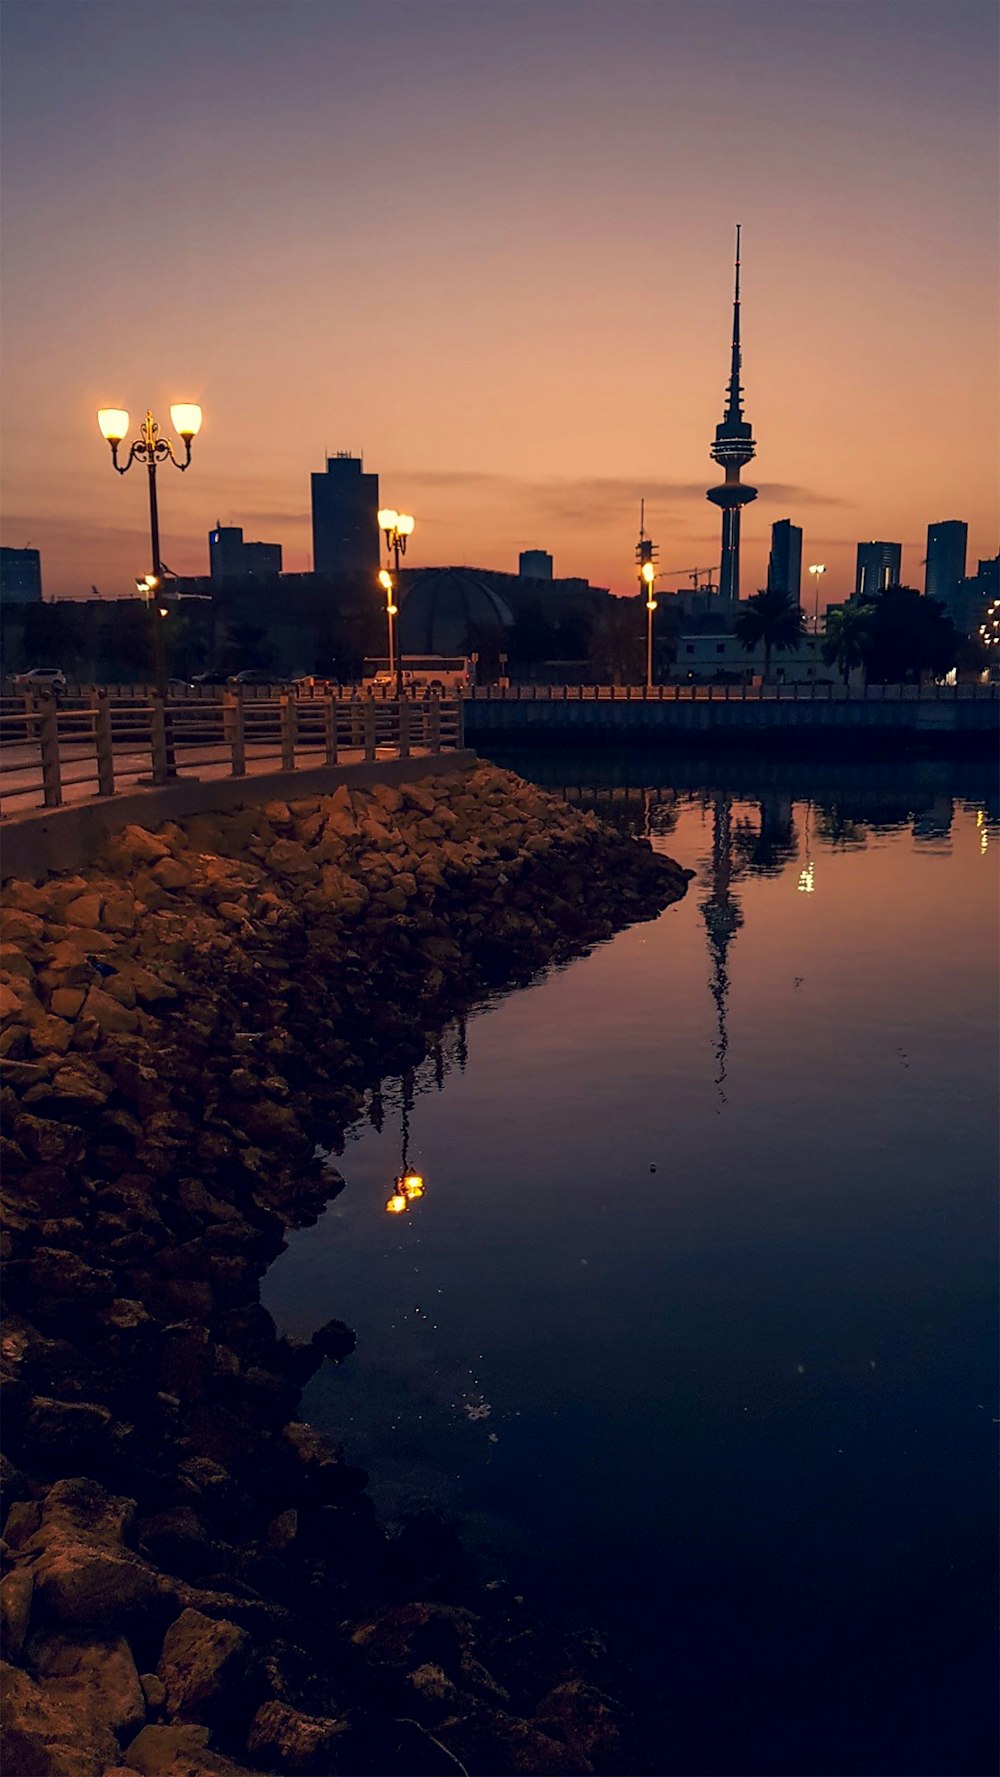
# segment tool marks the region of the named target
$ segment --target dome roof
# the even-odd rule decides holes
[[[483,632],[509,629],[515,622],[511,610],[503,598],[473,573],[462,568],[431,568],[417,574],[402,594],[400,620],[400,647],[402,652],[413,654],[459,654],[472,652]]]

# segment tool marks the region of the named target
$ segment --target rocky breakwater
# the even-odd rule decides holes
[[[457,1011],[679,898],[687,872],[506,773],[483,767],[468,773],[235,811],[151,830],[129,826],[83,874],[7,884],[0,958],[5,1282],[2,1626],[7,1768],[21,1777],[237,1777],[238,1772],[581,1772],[628,1769],[627,1739],[599,1641],[544,1627],[502,1586],[478,1587],[448,1526],[419,1517],[391,1537],[376,1523],[363,1472],[296,1416],[302,1384],[322,1362],[340,1362],[354,1346],[353,1332],[333,1321],[303,1345],[281,1337],[259,1302],[259,1278],[281,1248],[286,1227],[311,1220],[343,1181],[327,1161],[381,1076],[418,1063]]]

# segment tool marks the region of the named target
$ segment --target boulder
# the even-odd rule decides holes
[[[268,1768],[276,1765],[282,1772],[314,1774],[318,1777],[332,1777],[335,1772],[349,1769],[339,1758],[351,1739],[348,1721],[311,1716],[273,1699],[261,1705],[253,1719],[246,1749],[254,1759]]]
[[[102,922],[103,897],[99,893],[91,891],[83,894],[69,902],[62,912],[62,918],[65,924],[91,929],[98,927]]]
[[[72,1704],[37,1683],[29,1674],[5,1662],[0,1665],[0,1700],[2,1704],[4,1768],[11,1777],[104,1777],[105,1771],[119,1760],[118,1744],[112,1730],[85,1717]]]
[[[121,1635],[95,1641],[56,1633],[34,1643],[31,1661],[39,1678],[44,1680],[48,1697],[60,1701],[80,1718],[88,1720],[95,1730],[109,1728],[118,1738],[135,1733],[146,1719],[146,1702],[129,1644]]]
[[[102,1034],[130,1033],[138,1029],[138,1018],[135,1011],[123,1005],[105,991],[95,986],[90,988],[82,1009],[82,1016],[94,1018]]]
[[[211,1619],[196,1609],[186,1608],[170,1627],[164,1641],[157,1672],[166,1687],[166,1706],[170,1715],[185,1720],[223,1717],[242,1693],[250,1643],[248,1634],[231,1621]]]
[[[29,1622],[34,1584],[31,1569],[11,1567],[0,1580],[0,1644],[5,1658],[17,1660],[21,1654]]]
[[[211,1748],[209,1729],[194,1724],[147,1725],[127,1747],[124,1756],[129,1777],[190,1777],[259,1777],[259,1771],[254,1773]]]

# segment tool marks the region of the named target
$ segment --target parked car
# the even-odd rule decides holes
[[[37,667],[15,676],[14,689],[20,691],[31,691],[56,696],[67,692],[67,680],[61,669],[49,667]]]
[[[212,670],[194,675],[191,682],[193,686],[223,686],[230,682],[229,675],[220,671]]]
[[[191,682],[182,678],[173,677],[168,680],[167,688],[169,696],[181,696],[187,693],[191,688]]]
[[[284,682],[279,677],[272,673],[259,669],[245,669],[238,673],[230,676],[227,682],[234,685],[253,686],[268,686]]]

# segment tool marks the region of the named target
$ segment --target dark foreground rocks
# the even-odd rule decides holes
[[[528,979],[684,894],[685,871],[499,770],[474,772],[146,829],[129,827],[87,873],[7,886],[0,964],[5,1254],[2,1640],[6,1769],[20,1777],[237,1777],[237,1773],[612,1772],[631,1769],[627,1726],[600,1641],[541,1624],[502,1586],[478,1587],[448,1526],[426,1517],[390,1538],[376,1522],[363,1470],[296,1416],[302,1385],[321,1363],[348,1360],[354,1331],[332,1320],[306,1345],[281,1338],[259,1301],[259,1279],[282,1246],[285,1228],[310,1221],[343,1183],[329,1159],[382,1076],[412,1068],[439,1044],[448,1022],[493,989]]]

